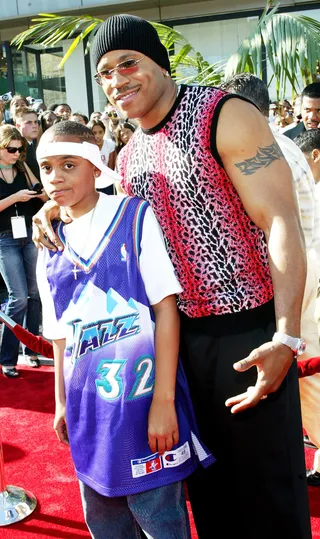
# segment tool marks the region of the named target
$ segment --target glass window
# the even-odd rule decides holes
[[[34,52],[30,52],[23,49],[17,50],[19,49],[12,48],[12,55],[13,73],[15,89],[15,93],[20,94],[26,97],[30,96],[37,99],[41,98],[38,81],[38,77],[36,65],[36,55]]]
[[[58,102],[64,102],[66,99],[66,90],[64,68],[58,68],[63,56],[63,51],[62,47],[58,47],[44,50],[39,46],[35,45],[33,51],[33,46],[20,49],[12,48],[12,58],[15,92],[27,97],[30,96],[36,99],[43,99],[44,103],[48,105]]]
[[[66,86],[65,81],[64,68],[58,68],[63,56],[63,49],[59,47],[51,52],[50,49],[42,52],[40,56],[42,77],[43,95],[44,104],[49,105],[54,103],[65,102],[66,100]]]
[[[0,95],[2,95],[8,92],[9,91],[8,78],[8,71],[7,62],[6,51],[4,43],[0,44]]]

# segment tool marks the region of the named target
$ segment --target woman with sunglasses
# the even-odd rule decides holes
[[[105,107],[105,111],[102,115],[101,120],[105,123],[107,130],[107,137],[112,139],[115,143],[115,134],[117,127],[118,127],[121,120],[122,119],[119,112],[115,110],[115,108],[109,103],[107,103]]]
[[[26,153],[26,140],[14,126],[4,124],[0,129],[0,272],[6,286],[8,294],[8,300],[6,312],[18,324],[23,325],[25,317],[27,329],[37,336],[39,332],[40,312],[40,302],[36,279],[36,270],[37,250],[32,241],[32,217],[40,208],[47,197],[42,191],[41,185],[23,161]],[[3,331],[0,355],[0,363],[4,376],[11,378],[19,377],[19,373],[16,369],[19,352],[19,342],[12,332],[5,326]],[[39,361],[31,349],[25,348],[28,366],[39,367]]]

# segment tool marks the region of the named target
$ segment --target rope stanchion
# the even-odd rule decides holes
[[[32,513],[36,507],[37,501],[34,495],[20,487],[10,485],[6,486],[4,471],[4,466],[3,449],[1,439],[0,440],[0,526],[4,526],[21,521]]]

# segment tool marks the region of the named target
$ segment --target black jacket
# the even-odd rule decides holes
[[[294,127],[283,132],[283,136],[284,135],[292,140],[293,140],[298,136],[304,132],[306,131],[305,127],[303,122],[300,122]]]
[[[27,147],[26,162],[29,167],[38,180],[40,181],[40,171],[38,163],[36,157],[36,152],[33,143],[29,144],[28,142]]]

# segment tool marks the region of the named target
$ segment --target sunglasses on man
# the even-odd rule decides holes
[[[119,117],[116,111],[111,111],[113,112],[108,112],[107,114],[108,118],[115,119],[117,119]]]
[[[102,86],[104,81],[108,81],[112,80],[114,73],[117,72],[123,76],[130,75],[136,72],[139,68],[139,63],[146,57],[144,56],[138,59],[129,59],[122,62],[116,65],[115,68],[111,69],[104,70],[94,75],[94,78],[97,83]]]
[[[11,154],[16,154],[14,153],[19,152],[20,155],[24,150],[23,146],[22,146],[18,148],[14,147],[6,147],[6,150]]]

